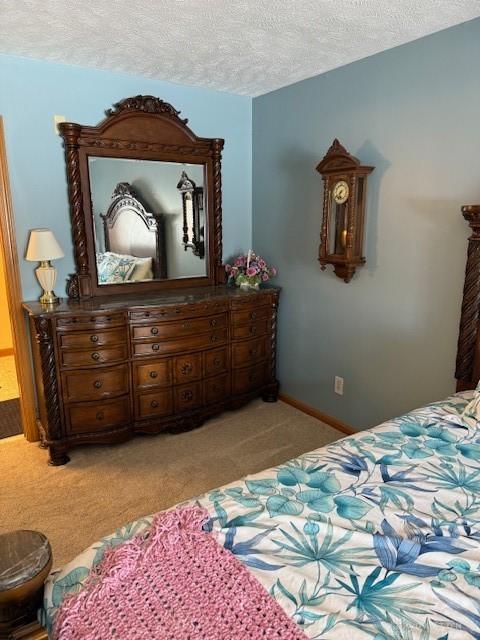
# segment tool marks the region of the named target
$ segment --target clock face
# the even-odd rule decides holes
[[[343,180],[336,182],[333,188],[333,197],[336,204],[342,204],[346,202],[349,196],[349,186],[347,182]]]

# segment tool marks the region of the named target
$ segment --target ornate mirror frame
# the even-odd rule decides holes
[[[217,285],[225,282],[225,274],[222,264],[221,154],[225,140],[197,137],[187,126],[187,119],[181,119],[177,110],[171,105],[155,97],[140,95],[122,100],[106,111],[106,118],[97,126],[85,126],[74,123],[60,123],[59,128],[64,142],[76,273],[71,276],[67,284],[67,295],[72,298],[84,298],[115,294],[156,292],[172,288]],[[205,219],[207,223],[206,252],[206,276],[116,284],[98,284],[97,275],[88,160],[90,156],[152,160],[186,163],[204,164],[205,170],[204,196],[205,200]]]

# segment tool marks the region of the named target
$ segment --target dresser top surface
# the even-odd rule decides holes
[[[252,298],[274,292],[280,291],[280,287],[270,286],[265,286],[257,290],[252,289],[246,290],[229,286],[213,286],[187,289],[175,289],[153,294],[143,294],[113,295],[77,300],[65,298],[61,299],[59,303],[54,305],[46,305],[36,301],[23,302],[23,306],[30,315],[37,316],[53,315],[68,313],[86,313],[170,305],[179,305],[233,298]]]

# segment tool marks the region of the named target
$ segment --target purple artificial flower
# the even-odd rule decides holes
[[[266,282],[267,281],[269,280],[269,276],[268,273],[264,272],[262,275],[262,281]]]
[[[232,267],[229,263],[225,264],[225,269],[226,273],[230,273],[230,272],[232,268]]]
[[[266,264],[265,260],[261,259],[263,258],[258,258],[258,265],[260,269],[265,269],[267,265]]]
[[[275,267],[271,267],[270,270],[270,274],[271,272],[272,277],[277,275],[277,269]]]
[[[251,266],[246,270],[246,275],[251,277],[256,275],[258,271],[255,267]]]
[[[243,266],[247,263],[246,262],[245,256],[240,256],[235,259],[234,265],[238,267]]]
[[[230,275],[233,277],[235,277],[238,273],[239,270],[238,267],[234,266],[232,268],[231,266]]]

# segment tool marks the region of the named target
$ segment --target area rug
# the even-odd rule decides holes
[[[19,398],[12,399],[0,402],[0,439],[16,435],[21,434],[23,430],[21,424]]]

